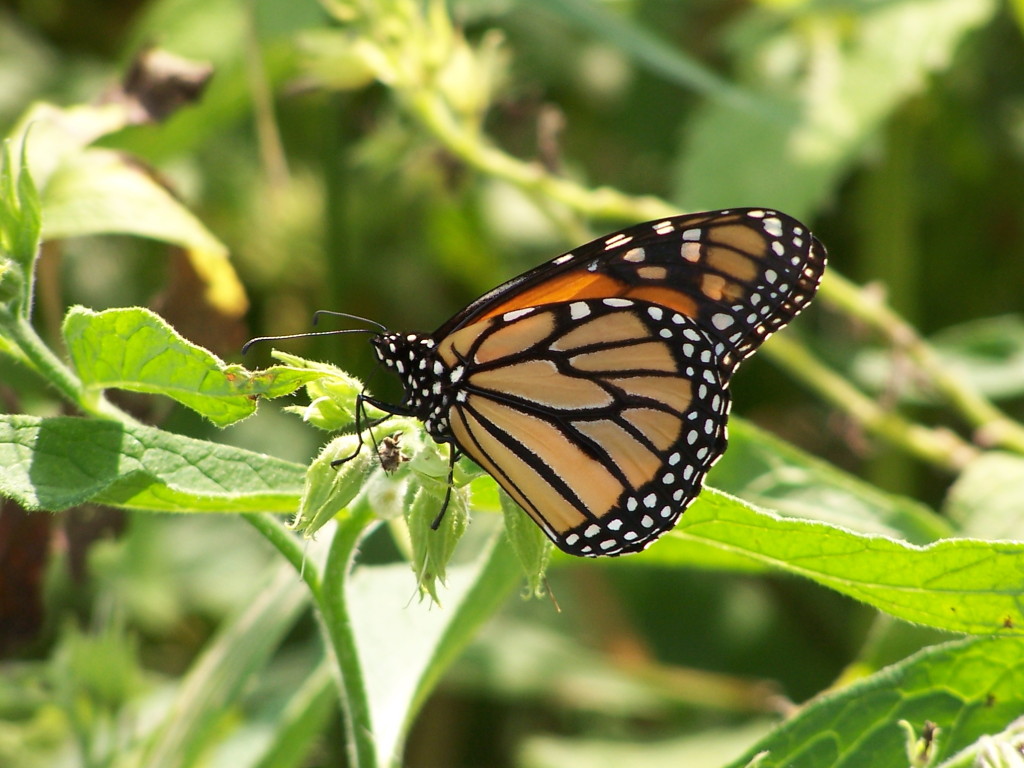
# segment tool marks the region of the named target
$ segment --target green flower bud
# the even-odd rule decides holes
[[[325,524],[347,508],[363,486],[374,461],[371,450],[360,450],[356,453],[359,444],[357,435],[346,435],[329,442],[307,470],[305,485],[298,512],[292,526],[303,533],[305,537],[310,537]],[[340,464],[332,467],[332,462],[339,459],[345,460]]]
[[[550,558],[552,546],[550,541],[543,532],[518,505],[513,502],[504,492],[500,496],[507,535],[527,579],[527,596],[542,597],[545,593],[544,577]]]

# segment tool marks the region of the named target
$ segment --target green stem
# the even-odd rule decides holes
[[[373,740],[369,706],[362,669],[347,605],[345,589],[357,543],[374,519],[372,512],[364,511],[339,522],[330,544],[323,575],[307,555],[301,541],[273,516],[249,513],[243,517],[266,538],[293,566],[307,585],[319,610],[319,615],[329,648],[336,661],[332,667],[338,675],[337,684],[344,714],[349,764],[352,768],[377,768],[376,746]]]
[[[42,340],[28,321],[20,316],[15,317],[5,312],[0,312],[0,323],[9,342],[13,343],[14,357],[53,386],[64,399],[86,414],[132,424],[137,423],[129,415],[107,401],[102,396],[90,397],[78,378],[53,352]]]
[[[930,345],[905,321],[879,298],[852,283],[833,271],[822,284],[821,293],[823,298],[881,333],[900,349],[923,371],[928,375],[932,384],[975,430],[975,438],[982,446],[997,446],[1024,454],[1024,426],[1009,417],[963,379],[951,374]]]
[[[82,384],[67,366],[66,367],[40,338],[28,321],[20,317],[14,317],[4,312],[0,322],[6,330],[6,334],[20,353],[20,360],[48,382],[68,401],[85,410]]]
[[[838,409],[852,417],[870,432],[900,447],[918,458],[952,472],[958,472],[978,453],[977,449],[952,432],[922,426],[906,419],[897,413],[882,408],[877,401],[865,395],[841,376],[824,365],[801,344],[785,336],[776,336],[765,346],[763,353]]]
[[[336,662],[332,666],[339,676],[338,683],[344,713],[349,768],[374,768],[378,765],[368,698],[346,597],[346,586],[357,544],[374,519],[372,511],[364,510],[339,523],[331,543],[324,572],[322,587],[313,593],[319,607],[321,620]]]
[[[564,204],[589,217],[615,219],[661,218],[679,214],[678,209],[658,198],[651,196],[629,196],[611,187],[588,188],[570,180],[552,175],[539,164],[525,162],[487,144],[479,133],[468,129],[457,120],[441,96],[427,87],[402,91],[405,105],[438,140],[469,165],[489,175],[503,179],[527,191]]]

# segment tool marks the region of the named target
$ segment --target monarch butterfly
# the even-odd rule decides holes
[[[764,209],[733,209],[672,217],[636,225],[585,244],[502,284],[469,304],[433,333],[379,333],[370,340],[378,359],[400,376],[405,395],[400,404],[387,403],[363,394],[361,399],[390,414],[417,417],[435,442],[453,444],[452,460],[465,453],[490,474],[561,550],[576,556],[612,556],[641,551],[672,527],[700,490],[704,476],[727,447],[726,424],[730,408],[728,383],[738,364],[811,302],[826,265],[826,250],[804,225],[780,212]]]

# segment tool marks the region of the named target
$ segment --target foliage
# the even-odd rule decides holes
[[[103,30],[73,2],[3,14],[0,68],[11,84],[0,110],[6,129],[0,189],[0,576],[1,649],[12,655],[0,680],[0,764],[15,766],[581,765],[1010,766],[1019,761],[1024,693],[1021,369],[1019,281],[1020,164],[1020,29],[990,1],[962,0],[717,4],[638,2],[612,7],[579,0],[449,4],[431,0],[159,1]],[[441,531],[431,526],[448,489],[447,453],[408,419],[363,422],[353,403],[369,368],[354,350],[341,369],[306,358],[338,357],[339,337],[312,336],[262,370],[231,362],[248,330],[273,336],[301,331],[314,307],[342,308],[402,326],[431,325],[500,279],[611,226],[699,207],[775,206],[811,221],[833,258],[816,307],[763,351],[785,377],[754,361],[735,381],[737,407],[789,441],[734,416],[729,450],[678,527],[642,555],[608,562],[567,562],[474,465],[459,463]],[[110,87],[124,54],[138,54],[119,88]],[[805,702],[778,723],[780,694]],[[10,652],[22,621],[35,643]],[[312,428],[350,431],[324,445]],[[860,288],[844,274],[886,284]],[[47,565],[52,539],[66,545]]]

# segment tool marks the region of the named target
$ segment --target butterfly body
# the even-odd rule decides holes
[[[825,250],[800,223],[776,211],[739,209],[675,217],[638,225],[591,242],[507,282],[470,304],[432,334],[383,333],[371,341],[379,359],[401,377],[406,395],[401,405],[375,404],[390,412],[418,417],[434,440],[451,443],[489,473],[562,550],[578,556],[617,555],[640,551],[673,526],[699,491],[705,474],[726,448],[726,426],[730,405],[727,384],[738,363],[810,302],[825,266]]]

